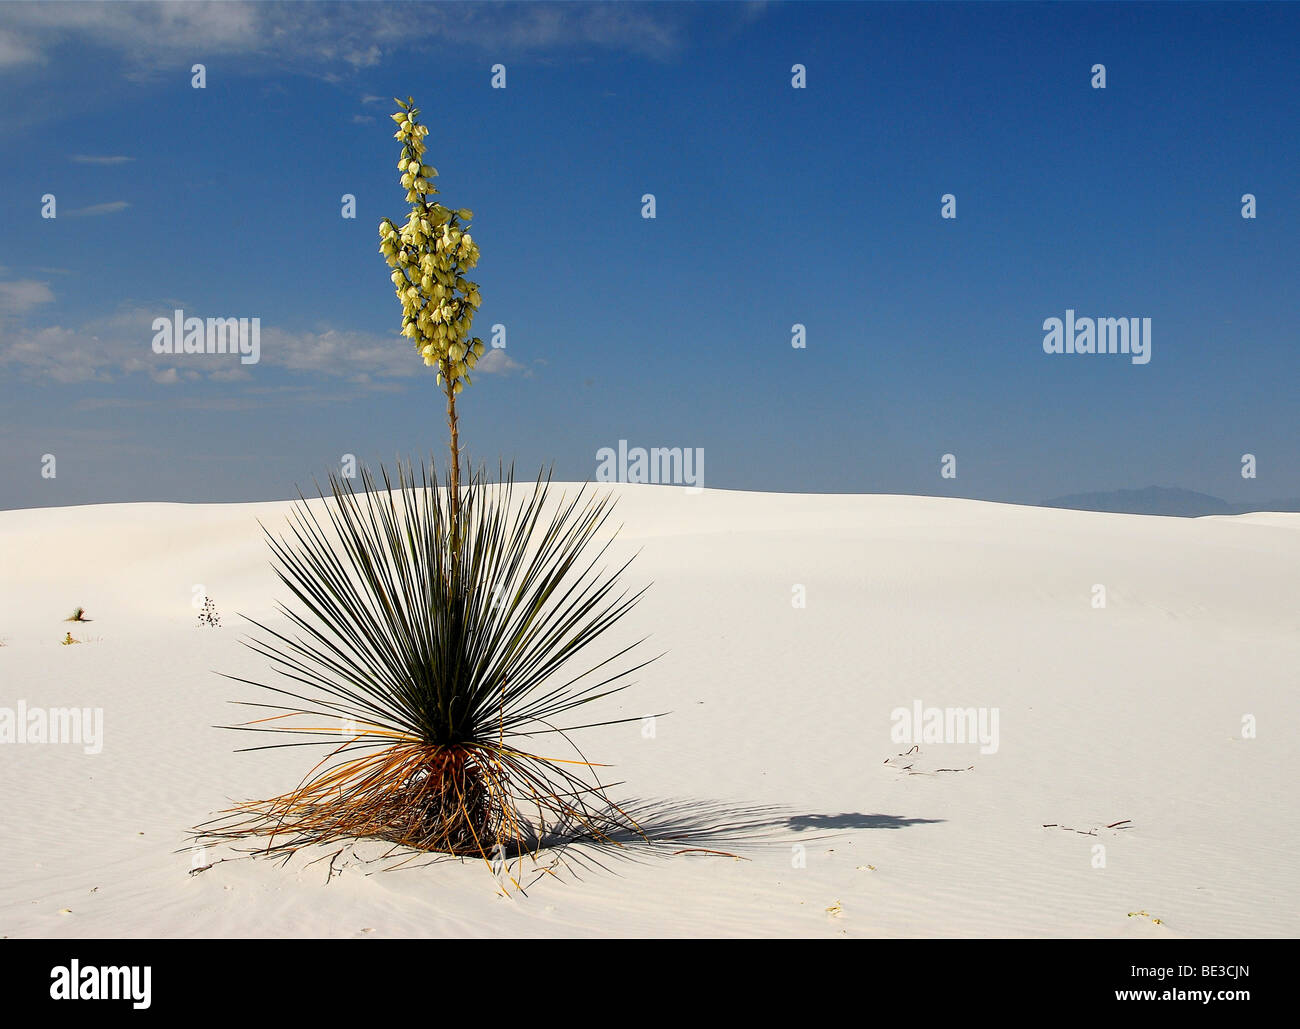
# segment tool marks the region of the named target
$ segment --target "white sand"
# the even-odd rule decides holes
[[[266,618],[282,596],[255,519],[280,525],[288,505],[118,505],[0,513],[0,706],[103,708],[103,752],[87,756],[78,745],[0,744],[0,936],[810,935],[1289,936],[1300,934],[1300,832],[1295,791],[1300,775],[1300,514],[1190,520],[1090,513],[916,497],[780,495],[619,486],[623,552],[642,548],[628,581],[655,583],[623,628],[669,653],[603,709],[609,717],[670,710],[647,739],[638,723],[589,734],[587,754],[617,764],[620,797],[643,797],[641,809],[691,820],[756,818],[759,826],[688,843],[743,855],[573,852],[608,864],[541,880],[525,896],[502,897],[482,864],[446,862],[378,874],[345,852],[327,885],[327,863],[225,860],[194,876],[184,833],[232,799],[265,797],[293,786],[311,761],[309,750],[235,754],[250,737],[211,727],[249,716],[225,701],[253,693],[214,671],[260,676],[266,663],[240,645],[240,612]],[[908,762],[884,763],[908,747],[891,741],[891,711],[915,704],[998,709],[999,750],[982,755],[977,744],[924,744]],[[224,618],[218,631],[197,628],[193,586],[204,583]],[[95,620],[82,626],[61,621],[78,604]],[[807,587],[807,609],[791,607],[793,585]],[[1092,608],[1092,586],[1106,585],[1107,607]],[[1258,738],[1242,738],[1245,715],[1255,716]],[[92,643],[59,647],[66,630]]]

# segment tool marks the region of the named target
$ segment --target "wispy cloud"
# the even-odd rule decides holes
[[[62,46],[95,47],[117,53],[132,68],[131,77],[148,77],[213,57],[249,58],[248,71],[268,67],[328,76],[375,66],[397,52],[453,45],[504,57],[558,51],[598,48],[663,59],[677,55],[684,48],[689,13],[675,5],[629,3],[423,4],[384,1],[360,4],[305,3],[196,2],[4,4],[0,43],[0,72],[50,60]]]
[[[211,393],[200,396],[193,395],[185,396],[185,410],[220,411],[231,412],[264,410],[268,397],[300,404],[327,406],[353,399],[355,394],[345,387],[337,390],[325,390],[314,384],[292,384],[273,386],[246,385],[236,392]],[[163,391],[149,398],[137,396],[86,396],[72,403],[72,408],[79,411],[148,410],[167,410],[174,406],[176,400],[169,392]]]
[[[50,302],[55,298],[47,283],[31,280],[19,280],[11,282],[0,282],[0,314],[12,315],[25,313],[37,305]]]
[[[425,370],[408,341],[394,333],[391,338],[367,333],[328,329],[321,331],[296,331],[264,326],[261,334],[263,362],[298,372],[345,378],[362,385],[385,379],[412,378]]]
[[[506,375],[517,372],[528,374],[526,367],[509,357],[504,348],[488,348],[475,366],[474,373],[497,374]]]
[[[37,47],[6,31],[0,31],[0,70],[31,64],[39,64],[44,62],[44,58],[40,51]]]
[[[171,318],[174,307],[181,307],[188,315],[205,316],[180,304],[159,304],[155,306],[131,306],[78,327],[0,325],[0,365],[31,379],[67,383],[115,380],[128,375],[145,375],[161,385],[200,380],[235,383],[256,381],[265,369],[279,369],[293,376],[332,379],[375,390],[392,389],[430,374],[404,337],[335,329],[297,330],[261,324],[259,365],[242,365],[235,355],[157,355],[152,352],[153,323],[158,317]],[[0,284],[0,313],[21,314],[54,297],[44,284],[25,281]],[[476,367],[476,373],[507,374],[525,369],[499,350],[489,350]]]
[[[115,201],[64,211],[65,216],[96,216],[120,212],[130,206],[129,202],[123,201]]]
[[[18,332],[0,325],[0,367],[6,367],[29,377],[65,383],[91,381],[98,377],[93,354],[84,355],[92,358],[90,364],[79,362],[77,350],[85,345],[84,338],[74,331],[56,326]]]
[[[346,377],[358,384],[376,384],[379,380],[415,378],[431,373],[418,358],[410,342],[396,333],[388,337],[365,333],[330,330],[315,332],[296,332],[270,327],[262,332],[263,360],[294,371]],[[476,365],[475,374],[505,374],[524,370],[523,366],[506,356],[503,349],[488,349]]]
[[[71,160],[76,163],[106,166],[125,164],[134,161],[134,158],[127,156],[99,156],[78,154],[72,156]]]

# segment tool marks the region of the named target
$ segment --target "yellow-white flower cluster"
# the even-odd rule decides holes
[[[431,183],[438,170],[423,162],[428,127],[417,122],[418,111],[409,99],[392,118],[398,127],[393,137],[402,141],[402,155],[398,167],[411,209],[408,219],[401,227],[386,218],[379,224],[380,250],[393,270],[390,276],[403,307],[403,335],[411,339],[427,365],[438,369],[438,383],[456,394],[472,382],[468,374],[484,351],[483,341],[470,335],[473,316],[481,302],[478,285],[462,274],[477,265],[480,250],[467,229],[473,213],[467,209],[452,210],[428,199],[439,192]]]

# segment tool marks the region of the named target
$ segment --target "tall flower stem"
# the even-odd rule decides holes
[[[470,372],[484,353],[484,341],[471,335],[473,317],[481,302],[477,284],[464,277],[479,261],[479,249],[468,229],[474,212],[464,208],[453,210],[430,200],[440,192],[431,182],[439,172],[423,161],[429,129],[418,121],[419,110],[410,96],[405,102],[395,98],[399,110],[391,116],[397,127],[394,137],[403,142],[398,166],[410,209],[406,222],[399,227],[386,217],[379,223],[380,251],[391,269],[390,278],[403,309],[402,336],[409,338],[426,365],[436,369],[447,398],[447,422],[450,434],[450,470],[447,481],[449,494],[447,508],[452,527],[449,538],[450,570],[454,578],[465,535],[461,523],[460,454],[455,394],[471,383]]]
[[[447,400],[447,418],[450,436],[449,506],[452,535],[453,562],[460,549],[459,524],[459,449],[458,420],[455,404],[455,388],[450,373],[450,366],[444,361],[443,378]]]

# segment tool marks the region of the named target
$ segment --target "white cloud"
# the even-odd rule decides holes
[[[85,155],[77,154],[71,158],[73,162],[77,163],[108,166],[122,164],[134,161],[134,158],[126,156],[101,156]]]
[[[65,216],[96,216],[120,212],[131,205],[125,201],[114,201],[66,211]]]
[[[0,367],[20,373],[26,378],[66,383],[113,380],[124,375],[144,373],[156,377],[169,369],[161,357],[151,351],[151,322],[163,312],[152,308],[125,308],[113,314],[75,328],[57,325],[41,327],[21,326],[10,323],[0,324]],[[208,359],[203,366],[205,370],[215,370]]]
[[[363,49],[357,49],[345,52],[343,56],[344,60],[355,68],[369,67],[379,63],[382,57],[382,52],[379,46],[373,44]]]
[[[330,329],[317,332],[298,332],[263,326],[261,333],[262,363],[294,371],[347,378],[365,385],[379,379],[412,378],[427,371],[409,342],[395,333],[390,337]]]
[[[44,63],[44,59],[41,53],[34,47],[7,32],[0,32],[0,69],[14,67],[23,65]]]
[[[75,331],[56,326],[22,332],[13,332],[0,326],[0,366],[12,366],[34,377],[47,378],[60,383],[84,382],[107,377],[101,374],[85,338]],[[83,357],[91,357],[89,361],[78,359]]]
[[[54,296],[47,283],[31,280],[19,280],[11,282],[0,282],[0,314],[21,314],[40,304],[51,302]]]
[[[355,382],[377,386],[379,380],[414,378],[433,374],[417,355],[412,344],[395,333],[391,337],[355,332],[341,332],[333,329],[320,332],[295,332],[263,327],[262,334],[262,362],[295,371],[347,377]],[[503,350],[488,348],[476,366],[473,374],[508,374],[525,370],[524,366],[508,357]]]
[[[160,384],[199,379],[215,382],[253,382],[265,368],[282,370],[294,378],[331,379],[374,390],[402,388],[406,383],[432,376],[408,340],[394,332],[388,335],[328,328],[314,331],[296,330],[260,323],[260,363],[243,365],[236,355],[156,355],[152,350],[154,319],[171,319],[175,308],[195,317],[254,317],[253,313],[193,310],[183,301],[164,301],[154,305],[130,305],[77,327],[24,325],[18,317],[55,298],[47,284],[28,279],[0,284],[0,367],[30,378],[60,382],[111,381],[128,375],[145,374]],[[487,349],[474,374],[529,374],[528,370],[499,350]]]
[[[676,5],[559,3],[491,4],[374,2],[357,4],[213,2],[4,4],[5,32],[0,35],[0,70],[48,60],[61,45],[96,46],[118,54],[132,67],[131,78],[149,78],[171,69],[221,57],[248,57],[250,70],[270,68],[331,75],[330,64],[343,71],[374,67],[397,51],[452,45],[500,56],[589,48],[628,52],[661,59],[676,55],[684,47],[682,16]]]
[[[507,355],[504,348],[487,348],[475,367],[474,373],[493,374],[507,374],[526,371],[523,365],[515,361]]]
[[[216,382],[254,380],[262,367],[281,369],[296,376],[326,377],[374,389],[391,389],[432,374],[415,353],[409,342],[395,333],[389,336],[342,330],[295,331],[263,324],[260,329],[260,364],[244,366],[235,355],[155,355],[151,349],[153,320],[171,316],[175,306],[201,317],[222,315],[226,312],[192,312],[184,304],[126,308],[75,329],[62,326],[28,327],[0,324],[0,365],[34,378],[60,382],[109,381],[128,375],[144,373],[160,384],[200,378]],[[17,315],[53,298],[44,283],[0,283],[0,310]],[[522,366],[499,351],[488,351],[475,369],[477,373],[502,374],[522,370]]]

